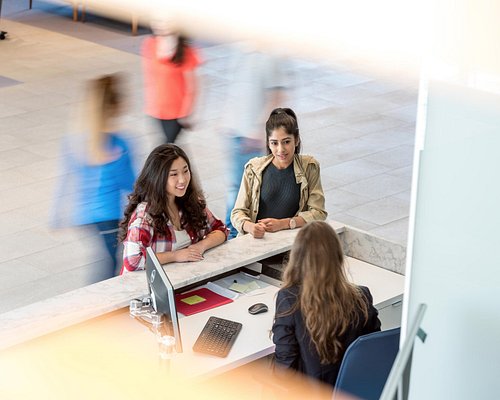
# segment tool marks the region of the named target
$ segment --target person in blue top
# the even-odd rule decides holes
[[[115,128],[117,118],[123,110],[123,97],[120,89],[121,77],[116,74],[99,77],[89,82],[84,103],[82,119],[84,123],[83,135],[75,135],[63,144],[65,158],[64,169],[65,175],[61,183],[60,193],[57,197],[53,221],[57,227],[64,219],[71,225],[91,225],[95,226],[111,259],[108,268],[99,274],[102,280],[115,276],[117,272],[117,239],[119,222],[123,215],[124,199],[133,189],[135,176],[132,165],[129,145],[124,137]]]

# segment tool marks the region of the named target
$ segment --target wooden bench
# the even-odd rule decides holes
[[[79,20],[78,16],[79,12],[79,8],[81,7],[81,16],[80,21],[85,22],[87,4],[86,0],[69,0],[72,6],[73,21],[77,22]],[[131,14],[131,32],[133,36],[137,35],[138,27],[138,19],[137,15]],[[29,0],[29,9],[32,9],[33,0]]]

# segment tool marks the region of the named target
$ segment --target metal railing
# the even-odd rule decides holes
[[[421,322],[427,307],[423,302],[419,306],[412,325],[409,330],[404,342],[397,355],[379,400],[407,400],[409,389],[409,382],[411,367],[411,362],[413,353],[413,349],[416,337],[417,337],[424,343],[427,335],[420,327]]]

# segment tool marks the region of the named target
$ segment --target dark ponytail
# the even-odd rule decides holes
[[[266,142],[268,142],[270,136],[275,129],[283,128],[288,134],[293,135],[297,144],[295,148],[295,154],[299,154],[301,149],[301,143],[297,119],[295,112],[289,108],[275,108],[271,113],[266,123]],[[267,145],[267,150],[268,154],[272,154],[270,149]]]

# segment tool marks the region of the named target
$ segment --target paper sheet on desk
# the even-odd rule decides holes
[[[223,287],[217,284],[212,282],[208,282],[205,286],[206,287],[212,291],[222,296],[227,297],[233,300],[239,297],[239,294],[233,291]]]
[[[248,293],[252,291],[260,288],[256,282],[252,281],[251,283],[245,284],[235,282],[228,288],[231,290],[235,291],[239,293]]]
[[[269,284],[258,279],[241,272],[215,281],[216,284],[226,289],[230,289],[230,291],[234,291],[239,293],[243,293],[248,295],[257,294],[259,289],[261,289],[269,285]]]

